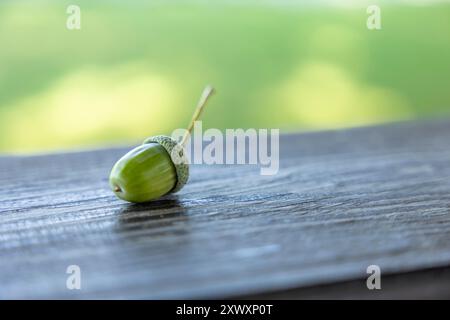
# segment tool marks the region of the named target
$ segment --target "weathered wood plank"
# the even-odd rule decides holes
[[[260,176],[258,168],[250,166],[192,166],[191,182],[177,196],[173,195],[146,205],[129,205],[115,198],[108,188],[107,178],[112,165],[125,149],[115,149],[26,157],[0,157],[0,298],[191,298],[240,296],[284,289],[316,286],[350,280],[365,281],[367,265],[378,264],[385,275],[450,265],[450,121],[430,121],[421,123],[405,123],[337,131],[285,135],[281,137],[281,154],[280,173],[274,176]],[[82,290],[66,290],[66,267],[72,264],[80,265],[82,272]]]
[[[355,299],[362,300],[413,299],[450,299],[450,267],[442,268],[426,269],[412,272],[386,275],[382,277],[381,286],[381,290],[367,290],[366,281],[356,280],[298,288],[294,289],[277,291],[241,297],[244,299],[300,299],[308,300],[313,299]]]

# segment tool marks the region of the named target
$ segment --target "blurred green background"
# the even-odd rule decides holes
[[[204,84],[213,83],[218,92],[203,116],[203,127],[230,128],[280,128],[285,131],[331,128],[399,120],[450,115],[450,3],[414,1],[414,5],[401,1],[378,2],[381,7],[382,30],[372,32],[366,28],[367,4],[359,1],[342,1],[338,7],[334,1],[302,1],[140,1],[4,1],[0,2],[0,152],[30,152],[136,143],[153,134],[170,134],[173,129],[186,126]],[[81,6],[81,30],[66,29],[67,7],[70,3]]]

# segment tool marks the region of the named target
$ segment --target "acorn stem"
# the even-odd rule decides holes
[[[203,91],[196,108],[193,115],[186,132],[183,137],[181,141],[181,145],[184,146],[193,129],[195,121],[197,121],[201,115],[201,114],[203,110],[206,105],[209,98],[215,92],[214,88],[210,85],[207,85]]]

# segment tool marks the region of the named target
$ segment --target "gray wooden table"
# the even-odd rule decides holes
[[[256,166],[193,166],[190,183],[178,194],[144,205],[131,205],[116,199],[109,190],[107,178],[111,167],[126,149],[113,149],[26,157],[6,156],[0,158],[0,298],[218,298],[227,297],[288,298],[450,298],[450,128],[450,121],[428,121],[417,123],[403,123],[346,130],[286,135],[281,137],[280,172],[274,176],[261,176]],[[367,290],[366,285],[366,267],[377,264],[381,269],[381,290]],[[68,265],[78,265],[81,269],[81,290],[67,290],[66,284]]]

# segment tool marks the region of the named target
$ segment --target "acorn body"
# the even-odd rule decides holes
[[[181,189],[187,181],[189,174],[188,165],[184,155],[182,147],[174,140],[166,136],[156,136],[148,139],[141,145],[133,149],[119,159],[112,169],[109,179],[109,184],[115,195],[121,199],[131,202],[138,203],[147,202],[161,197],[171,192],[175,192]],[[178,160],[174,162],[171,154],[174,149],[178,152]]]

